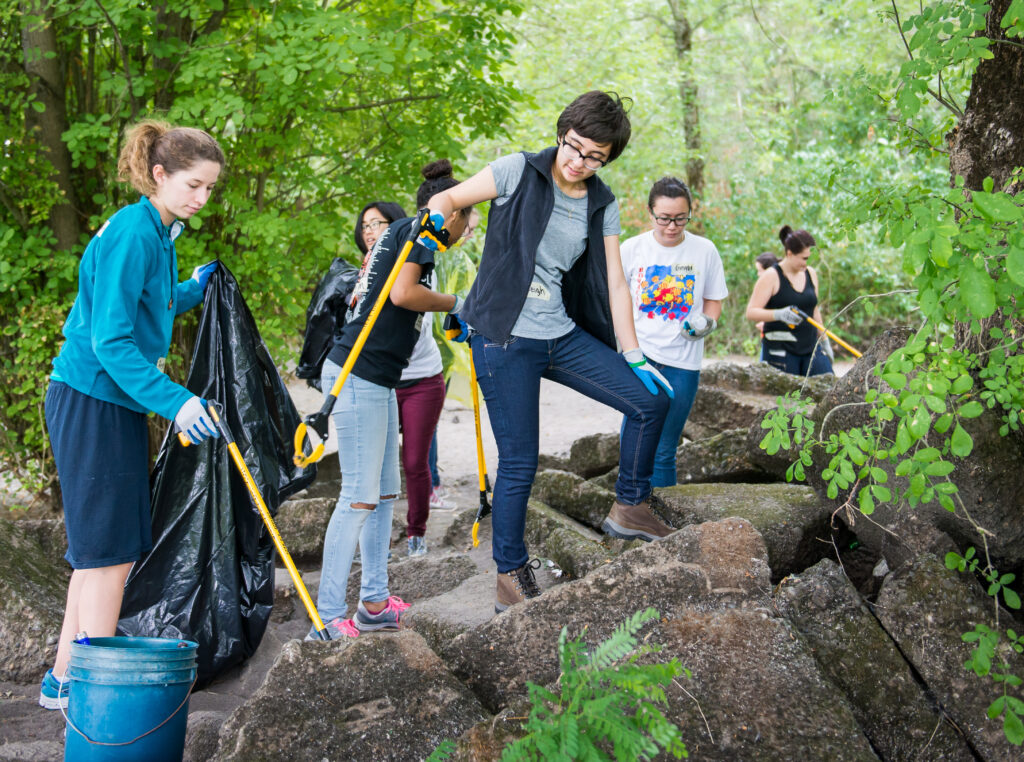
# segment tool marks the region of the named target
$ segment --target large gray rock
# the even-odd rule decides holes
[[[62,622],[67,588],[66,563],[64,568],[56,566],[51,553],[46,553],[33,535],[19,526],[19,522],[0,519],[0,680],[27,683],[38,682],[54,658],[56,644]]]
[[[931,555],[923,555],[888,576],[882,588],[875,609],[878,619],[923,679],[936,699],[986,762],[1008,762],[1021,759],[1021,750],[1010,745],[1004,736],[1001,719],[989,720],[986,715],[987,708],[1003,691],[990,677],[981,678],[963,667],[972,647],[960,637],[980,623],[994,628],[992,599],[986,595],[974,578],[946,569],[943,563]],[[1009,664],[1008,673],[1024,676],[1024,658],[1013,652],[1003,653]]]
[[[589,435],[576,440],[571,447],[569,457],[565,469],[573,472],[585,478],[590,478],[605,473],[618,465],[619,457],[619,433]]]
[[[602,536],[567,517],[563,514],[536,500],[530,500],[527,512],[525,538],[531,554],[552,560],[561,569],[573,578],[580,578],[607,562],[614,553],[607,547],[601,544]]]
[[[333,497],[303,498],[289,500],[280,505],[275,521],[287,550],[297,564],[319,564],[322,558],[324,539],[329,522],[337,501],[337,494]]]
[[[810,487],[781,483],[765,484],[707,484],[683,485],[655,490],[664,505],[661,509],[671,526],[679,527],[736,516],[747,519],[759,532],[766,543],[773,581],[802,570],[832,551],[829,507]]]
[[[363,636],[343,642],[287,642],[261,688],[231,716],[222,730],[216,760],[261,760],[330,759],[375,762],[382,760],[421,760],[444,739],[456,738],[487,716],[472,694],[452,676],[422,638],[414,632],[406,630],[395,633]]]
[[[751,600],[770,588],[767,553],[762,539],[747,520],[731,519],[683,529],[664,539],[624,553],[582,579],[557,586],[539,597],[515,606],[486,623],[456,638],[443,652],[443,657],[493,712],[526,694],[526,680],[544,684],[558,677],[557,642],[562,625],[567,625],[575,636],[586,626],[589,639],[596,642],[609,636],[621,622],[639,610],[654,606],[664,617],[673,618],[696,607],[712,608]]]
[[[682,443],[677,450],[677,483],[682,484],[716,482],[750,482],[757,483],[775,480],[773,476],[767,473],[749,459],[747,451],[747,428],[729,429],[708,438]]]
[[[398,556],[388,564],[389,586],[391,594],[402,598],[410,604],[446,593],[478,573],[476,565],[469,557],[461,553],[441,553],[430,551],[424,556],[411,558]],[[354,567],[349,576],[347,594],[350,615],[354,614],[358,602],[361,582],[361,572],[359,567]],[[396,548],[396,553],[402,552]]]
[[[534,481],[531,497],[594,529],[599,529],[615,499],[614,493],[574,473],[560,470],[547,470],[539,472]]]
[[[665,623],[650,640],[664,645],[659,658],[675,657],[692,672],[691,680],[677,679],[669,689],[668,717],[681,727],[691,758],[701,760],[779,762],[822,760],[849,762],[878,762],[847,701],[819,671],[811,653],[785,622],[763,610],[692,611],[683,611]]]
[[[729,363],[715,363],[702,370],[697,394],[688,417],[684,435],[691,440],[707,438],[731,429],[746,429],[768,409],[776,406],[777,397],[798,389],[815,399],[820,399],[836,380],[833,376],[821,376],[808,379],[784,373],[764,363],[741,365]]]
[[[822,673],[844,692],[852,707],[855,717],[874,747],[884,759],[894,762],[924,759],[972,762],[974,758],[963,739],[946,720],[934,711],[911,669],[839,566],[828,558],[797,576],[787,578],[780,587],[776,600],[779,610],[805,638]]]

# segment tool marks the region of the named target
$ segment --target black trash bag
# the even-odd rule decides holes
[[[308,385],[321,391],[320,380],[323,363],[332,346],[333,337],[344,324],[344,317],[348,300],[358,279],[360,270],[341,258],[336,258],[315,289],[306,313],[306,326],[303,345],[298,365],[295,372],[297,377],[307,380]]]
[[[194,640],[199,643],[197,686],[202,686],[254,654],[266,629],[273,603],[275,547],[222,438],[207,440],[197,446],[182,447],[172,427],[164,438],[151,479],[153,550],[133,568],[126,585],[118,630],[123,635]],[[231,273],[222,263],[209,279],[187,387],[201,398],[222,404],[222,415],[272,515],[284,499],[314,482],[315,465],[302,470],[292,462],[293,433],[301,421]]]

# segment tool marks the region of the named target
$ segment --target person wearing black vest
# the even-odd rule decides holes
[[[794,231],[790,226],[784,226],[779,234],[785,250],[784,258],[764,271],[756,283],[746,311],[746,318],[756,323],[764,320],[762,356],[766,362],[782,371],[797,375],[818,375],[832,373],[832,350],[828,337],[805,320],[801,313],[811,316],[822,326],[823,320],[817,298],[818,286],[817,274],[807,263],[816,240],[805,230]]]
[[[631,300],[620,261],[618,206],[611,191],[595,172],[619,156],[630,139],[630,123],[621,99],[611,94],[593,90],[577,98],[562,112],[557,124],[557,145],[536,153],[518,153],[499,158],[469,180],[429,200],[430,216],[444,220],[454,209],[492,200],[479,272],[458,318],[467,327],[475,366],[500,456],[493,499],[493,555],[498,569],[495,611],[539,594],[524,538],[526,509],[538,463],[540,379],[547,377],[625,413],[615,500],[604,527],[618,536],[653,540],[673,531],[650,512],[653,459],[672,389],[669,383],[641,354],[633,325]]]

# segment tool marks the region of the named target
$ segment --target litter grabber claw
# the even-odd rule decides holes
[[[849,352],[856,358],[860,358],[863,354],[832,332],[827,329],[811,317],[798,308],[795,310],[811,325],[821,331],[827,336]]]
[[[226,443],[231,457],[249,492],[251,500],[256,507],[273,541],[279,555],[285,566],[315,628],[320,640],[330,640],[330,634],[320,617],[304,583],[287,549],[272,517],[229,429],[220,414],[222,410],[219,404],[211,400],[208,403],[208,411]],[[180,432],[178,438],[185,447],[191,442]]]
[[[489,515],[493,511],[488,496],[491,489],[487,472],[483,448],[480,418],[480,406],[478,396],[478,388],[472,354],[470,352],[470,385],[473,404],[478,466],[478,477],[480,504],[472,528],[472,542],[474,548],[479,546],[478,532],[481,520]]]
[[[322,457],[328,433],[327,424],[330,414],[348,376],[354,366],[403,266],[420,234],[422,227],[426,224],[429,212],[422,210],[414,219],[408,238],[384,284],[382,289],[351,349],[338,377],[318,412],[306,417],[296,430],[294,438],[295,451],[293,460],[296,465],[304,467],[316,462]],[[307,443],[311,428],[320,439],[319,444],[314,445],[311,440]]]

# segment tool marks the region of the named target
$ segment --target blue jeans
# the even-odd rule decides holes
[[[698,389],[700,371],[683,369],[658,363],[649,359],[648,362],[660,371],[666,378],[673,388],[675,396],[670,402],[668,411],[655,452],[652,482],[652,486],[661,487],[674,486],[677,482],[676,454],[682,433]]]
[[[385,601],[389,596],[387,562],[390,540],[394,499],[400,491],[398,413],[395,391],[349,375],[333,409],[342,479],[341,492],[326,533],[321,577],[317,603],[318,612],[325,623],[345,615],[347,609],[345,599],[349,573],[358,541],[362,559],[360,600],[371,602]],[[324,389],[331,389],[340,372],[340,367],[328,359],[324,363],[321,379]],[[352,503],[376,505],[372,510],[353,508]]]
[[[770,365],[786,373],[802,376],[813,376],[834,373],[832,362],[824,352],[820,345],[811,353],[804,355],[800,355],[774,347],[770,351],[762,342],[762,358]]]
[[[470,339],[474,363],[498,449],[498,465],[493,494],[492,553],[500,574],[520,567],[529,560],[524,538],[527,505],[538,463],[539,433],[539,398],[541,377],[555,381],[616,409],[626,416],[620,448],[620,469],[615,489],[618,501],[632,506],[649,498],[654,453],[669,402],[664,392],[652,396],[619,354],[578,327],[559,339],[543,340],[513,337],[503,346],[479,334]]]

